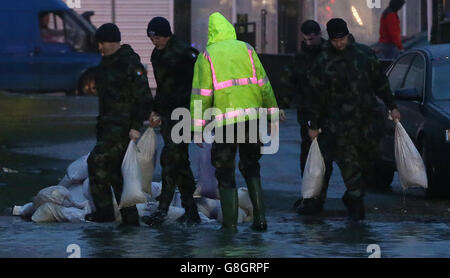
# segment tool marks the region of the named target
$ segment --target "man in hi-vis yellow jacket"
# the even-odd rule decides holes
[[[267,229],[261,185],[259,160],[261,156],[261,142],[258,129],[261,109],[267,112],[268,117],[274,116],[278,117],[278,106],[270,83],[263,67],[253,47],[246,43],[236,39],[236,32],[231,23],[219,13],[215,12],[209,17],[209,30],[206,51],[198,56],[195,66],[191,98],[191,115],[193,122],[192,128],[196,138],[200,137],[209,119],[207,109],[214,108],[215,140],[213,144],[211,158],[216,170],[216,176],[218,180],[223,217],[222,229],[237,231],[238,201],[235,178],[235,158],[238,147],[240,157],[239,168],[246,181],[249,193],[253,206],[254,217],[252,229],[262,231]],[[245,132],[240,128],[245,127]],[[244,138],[246,140],[235,140]],[[222,141],[217,137],[222,137]]]

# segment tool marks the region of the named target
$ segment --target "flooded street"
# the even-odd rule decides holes
[[[394,180],[392,193],[382,193],[368,192],[366,199],[366,221],[357,224],[348,222],[346,209],[341,201],[345,189],[338,167],[335,165],[329,188],[325,212],[320,217],[301,217],[293,211],[292,206],[300,195],[299,132],[295,111],[289,110],[287,114],[289,121],[280,126],[280,149],[277,154],[262,156],[261,171],[269,232],[263,233],[252,232],[249,223],[239,224],[237,235],[228,235],[218,231],[220,223],[204,224],[190,228],[168,223],[157,229],[144,226],[136,228],[122,228],[115,224],[67,223],[38,224],[23,220],[19,217],[0,216],[0,257],[68,257],[67,246],[75,243],[81,247],[81,257],[199,257],[203,258],[218,257],[272,258],[299,257],[352,257],[365,258],[371,255],[367,250],[369,245],[376,244],[380,247],[381,257],[450,257],[450,200],[427,200],[422,189],[410,189],[403,198],[397,175]],[[95,118],[97,114],[97,99],[92,97],[77,97],[5,94],[0,94],[0,213],[9,207],[30,202],[32,197],[42,188],[57,184],[64,175],[67,167],[74,160],[90,152],[95,143]],[[197,176],[197,147],[191,144],[190,150],[193,173]],[[160,181],[161,170],[158,162],[153,180]],[[237,186],[244,186],[243,178],[237,170]],[[162,146],[162,138],[159,136],[158,147],[159,154]]]

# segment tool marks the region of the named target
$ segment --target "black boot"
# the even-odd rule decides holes
[[[185,213],[180,217],[177,220],[178,223],[184,223],[188,225],[189,226],[196,224],[200,224],[202,222],[198,213],[197,206],[193,197],[189,196],[186,201],[182,201],[182,204],[185,209]]]
[[[114,222],[115,220],[114,210],[98,210],[98,208],[95,212],[85,215],[85,220],[87,221],[103,223],[104,222]]]
[[[142,221],[146,224],[151,227],[160,226],[166,219],[168,211],[168,209],[165,209],[159,208],[151,215],[142,217]]]
[[[136,206],[131,206],[133,207],[122,208],[120,211],[122,217],[122,221],[121,226],[140,226],[139,221],[139,217],[138,212]]]
[[[265,211],[262,193],[262,190],[260,178],[251,178],[246,180],[249,196],[253,206],[253,223],[251,227],[253,230],[260,231],[267,231],[267,223],[265,217]]]
[[[296,208],[296,212],[301,215],[316,215],[320,214],[323,210],[323,202],[321,199],[317,198],[308,198],[306,199],[302,199],[302,201],[300,205]]]
[[[163,181],[162,190],[161,194],[155,198],[159,202],[158,209],[153,213],[149,216],[144,216],[141,220],[146,224],[151,227],[159,226],[166,220],[169,208],[173,198],[175,190],[175,186],[167,182]]]
[[[356,221],[363,220],[365,217],[365,212],[363,195],[358,193],[359,194],[353,194],[348,191],[346,191],[342,199],[342,200],[344,204],[347,208],[348,209],[349,217],[351,220]]]

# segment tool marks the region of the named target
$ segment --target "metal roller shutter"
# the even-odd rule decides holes
[[[138,53],[141,58],[142,63],[147,66],[149,79],[151,88],[156,88],[152,67],[150,63],[150,58],[153,47],[151,42],[146,35],[146,31],[147,25],[150,19],[156,16],[162,16],[167,18],[173,27],[173,0],[115,0],[115,22],[121,30],[123,44],[130,44],[134,50]],[[75,10],[80,13],[91,10],[96,14],[91,18],[94,25],[98,27],[102,24],[112,21],[112,5],[110,0],[81,0],[81,8]]]

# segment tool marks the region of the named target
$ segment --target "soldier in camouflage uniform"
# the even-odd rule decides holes
[[[292,64],[288,67],[287,76],[290,82],[291,88],[295,93],[297,108],[297,120],[301,129],[301,145],[300,160],[301,176],[303,176],[304,169],[311,144],[311,140],[308,134],[307,118],[308,106],[308,100],[306,97],[306,91],[310,89],[307,74],[314,62],[321,52],[324,46],[326,41],[322,38],[320,25],[316,22],[312,20],[307,20],[302,25],[301,30],[303,38],[301,46],[301,52],[296,55]],[[325,178],[321,194],[318,198],[300,199],[294,203],[294,208],[299,214],[308,215],[317,214],[322,211],[325,200],[329,181],[332,171],[332,163],[327,163]]]
[[[354,220],[362,220],[364,216],[364,204],[363,200],[365,188],[369,185],[378,142],[382,135],[383,117],[377,117],[376,109],[377,103],[376,96],[382,99],[391,112],[391,116],[395,119],[400,119],[400,115],[393,100],[389,84],[373,51],[367,46],[350,41],[347,25],[342,19],[332,19],[327,24],[327,29],[330,39],[323,51],[317,59],[308,76],[313,90],[309,92],[311,102],[308,115],[309,134],[312,139],[318,137],[320,147],[325,161],[335,161],[340,168],[347,190],[343,197],[343,202],[347,206],[350,218]],[[319,127],[322,131],[319,136]]]
[[[108,23],[101,26],[96,33],[96,39],[99,44],[99,49],[103,56],[101,63],[96,69],[95,79],[96,89],[99,99],[99,115],[97,119],[97,142],[88,159],[88,168],[91,191],[96,210],[95,212],[86,216],[86,220],[98,222],[109,222],[115,220],[111,187],[112,185],[115,198],[119,203],[122,192],[123,182],[121,166],[130,139],[137,139],[140,135],[139,131],[143,125],[143,121],[149,117],[153,100],[148,84],[147,75],[138,55],[132,49],[129,45],[120,45],[120,32],[116,25]],[[139,225],[138,209],[134,206],[121,209],[122,224]]]
[[[178,108],[184,108],[189,109],[194,66],[198,51],[176,37],[172,35],[169,23],[165,18],[155,17],[148,24],[147,34],[155,46],[151,56],[151,60],[157,85],[154,110],[161,120],[161,132],[164,142],[160,160],[162,169],[162,192],[158,198],[159,204],[158,211],[143,220],[150,226],[161,224],[165,219],[177,185],[181,194],[182,205],[185,209],[185,214],[178,219],[179,223],[195,224],[200,222],[196,204],[193,198],[193,194],[196,188],[194,178],[190,166],[188,150],[189,144],[185,143],[174,143],[171,137],[172,128],[179,121],[171,120],[171,113]]]

